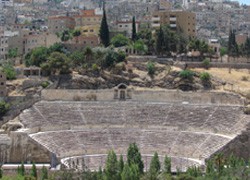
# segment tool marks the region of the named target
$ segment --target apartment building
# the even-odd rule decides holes
[[[119,32],[125,32],[126,36],[130,38],[131,38],[132,34],[132,21],[117,21],[116,26],[116,31]],[[139,28],[140,22],[138,21],[135,22],[136,26],[136,32],[140,31],[139,30]]]
[[[48,19],[48,26],[49,32],[55,34],[62,31],[66,29],[74,29],[75,27],[75,19],[73,17],[65,16],[50,16]]]
[[[191,37],[195,37],[196,35],[196,17],[195,13],[194,13],[187,11],[161,10],[153,12],[153,13],[151,21],[151,26],[154,28],[159,28],[161,24],[162,25],[165,25],[163,24],[169,25],[172,30],[177,30],[183,32],[186,36]]]

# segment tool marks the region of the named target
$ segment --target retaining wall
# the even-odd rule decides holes
[[[229,105],[240,105],[240,106],[245,104],[245,99],[240,97],[240,96],[232,93],[207,91],[203,92],[186,92],[175,90],[133,90],[131,94],[132,97],[131,100],[138,101],[142,101],[169,102],[173,102],[180,103],[185,101],[189,103],[198,104],[208,104]],[[54,100],[77,101],[90,101],[88,100],[97,101],[114,101],[114,92],[112,89],[104,90],[55,90],[49,89],[47,90],[43,90],[41,94],[42,96],[42,100]]]

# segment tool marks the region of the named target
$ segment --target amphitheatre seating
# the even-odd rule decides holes
[[[200,159],[202,155],[210,155],[232,139],[225,137],[213,134],[176,131],[154,130],[141,130],[137,128],[124,130],[124,128],[111,128],[107,130],[97,129],[88,129],[76,131],[75,130],[47,132],[31,134],[30,136],[36,141],[43,145],[60,157],[67,157],[85,154],[107,154],[108,150],[113,149],[120,154],[126,154],[126,151],[130,143],[136,142],[141,150],[142,154],[152,154],[157,151],[161,155],[167,155],[193,158]]]
[[[48,149],[51,152],[55,153],[58,158],[62,159],[65,165],[69,166],[77,166],[74,168],[80,168],[76,164],[82,161],[82,156],[90,169],[98,169],[98,167],[104,165],[108,150],[114,149],[117,154],[125,154],[130,143],[136,142],[139,147],[146,165],[149,167],[150,159],[153,153],[157,151],[161,158],[167,155],[172,157],[173,168],[180,168],[184,171],[187,166],[194,165],[203,161],[221,148],[234,138],[236,134],[240,133],[249,122],[249,117],[242,112],[240,106],[222,106],[168,103],[144,102],[127,101],[125,102],[78,102],[56,101],[42,101],[35,104],[29,109],[20,114],[19,119],[26,128],[34,129],[36,133],[30,134],[31,138]],[[74,159],[75,156],[80,156],[80,159]],[[74,160],[74,164],[69,164]]]
[[[105,162],[107,158],[107,154],[100,154],[96,155],[90,155],[78,156],[67,158],[62,159],[62,163],[67,166],[67,167],[81,170],[85,167],[87,166],[90,170],[96,170],[100,167],[105,167]],[[179,157],[171,157],[171,164],[172,164],[171,168],[172,172],[176,172],[177,170],[178,169],[182,171],[186,171],[187,167],[196,165],[197,167],[200,163],[191,159]],[[145,170],[148,170],[150,166],[150,162],[152,157],[152,155],[148,155],[142,154],[142,159],[144,163],[144,166]],[[160,164],[161,162],[161,167],[163,167],[164,157],[166,156],[159,156]],[[127,159],[126,154],[122,154],[124,161]],[[117,154],[118,158],[121,154]]]
[[[81,126],[115,126],[140,127],[142,128],[152,126],[159,128],[170,128],[185,131],[203,131],[217,133],[228,134],[230,135],[239,133],[241,129],[236,128],[240,126],[242,119],[243,126],[248,122],[244,120],[244,115],[239,107],[233,106],[220,106],[196,105],[187,104],[189,105],[164,103],[128,102],[63,102],[59,101],[51,102],[42,101],[37,103],[31,108],[25,111],[20,115],[20,119],[26,128],[42,127],[42,131],[51,130],[57,126],[59,130],[68,129],[75,129]]]

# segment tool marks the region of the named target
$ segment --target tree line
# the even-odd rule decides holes
[[[105,165],[103,169],[100,167],[98,171],[90,171],[84,164],[82,169],[77,171],[71,170],[64,170],[48,174],[48,170],[43,166],[39,177],[34,163],[29,174],[25,169],[23,163],[17,170],[17,176],[13,179],[31,179],[29,180],[38,179],[44,180],[47,179],[54,180],[58,179],[67,180],[75,179],[92,180],[212,180],[210,179],[219,180],[237,180],[235,179],[248,180],[250,177],[250,161],[246,161],[240,158],[238,158],[232,155],[228,157],[224,156],[222,153],[218,153],[213,157],[206,161],[206,166],[202,168],[198,166],[192,166],[187,168],[186,172],[183,172],[177,167],[175,172],[172,172],[171,161],[171,157],[165,156],[163,163],[161,163],[157,152],[155,152],[150,162],[149,170],[145,168],[140,151],[136,143],[129,144],[127,151],[127,159],[125,162],[121,154],[118,158],[114,150],[110,150],[108,153]],[[7,180],[12,180],[14,177],[4,176],[0,167],[0,179]]]

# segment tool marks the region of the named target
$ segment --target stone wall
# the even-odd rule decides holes
[[[185,101],[189,103],[198,104],[208,104],[229,105],[244,105],[245,99],[240,97],[240,96],[235,94],[223,92],[214,92],[210,91],[202,92],[186,92],[175,90],[133,90],[131,93],[131,100],[140,101],[144,101],[167,102],[171,102],[181,103]],[[104,90],[62,90],[56,89],[58,90],[47,89],[49,90],[43,90],[41,94],[42,94],[42,100],[54,100],[77,101],[86,101],[90,100],[103,101],[110,101],[114,100],[114,89]]]
[[[239,135],[225,146],[220,150],[225,156],[230,156],[232,154],[236,155],[235,156],[243,158],[248,161],[250,158],[250,125],[249,123],[247,130],[243,131],[242,134]]]
[[[96,101],[94,100],[102,101],[113,100],[114,96],[114,91],[112,90],[72,90],[66,89],[68,90],[54,89],[48,89],[42,91],[41,96],[42,100],[57,100],[76,101],[87,101],[91,100]]]
[[[11,144],[9,149],[7,149],[8,158],[7,159],[7,163],[11,163],[30,162],[41,163],[50,162],[50,152],[46,149],[34,141],[24,132],[10,132],[9,137],[10,135],[11,140]]]
[[[242,69],[250,69],[250,63],[225,63],[215,62],[211,62],[209,66],[209,67],[214,68],[225,68]],[[187,68],[204,68],[204,66],[202,62],[178,62],[180,63],[175,63],[175,66],[182,68],[184,68],[186,64],[187,66]]]

